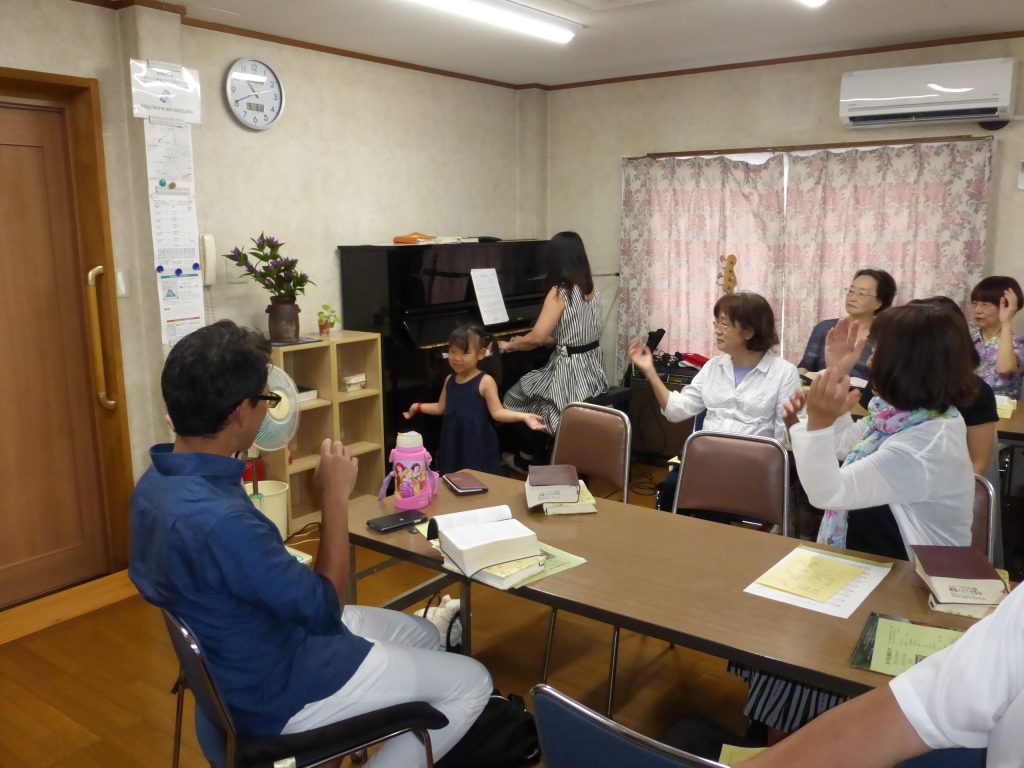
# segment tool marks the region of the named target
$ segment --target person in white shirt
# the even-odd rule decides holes
[[[977,623],[952,645],[923,660],[888,683],[826,713],[769,750],[742,764],[742,768],[788,768],[792,766],[827,766],[831,768],[882,768],[912,758],[905,767],[924,768],[981,766],[989,768],[1024,768],[1024,590],[1016,588],[991,615]]]
[[[787,442],[782,415],[783,408],[799,385],[799,377],[795,366],[771,351],[778,343],[773,311],[767,301],[757,293],[740,292],[720,297],[713,309],[716,343],[720,354],[705,364],[690,383],[680,391],[670,391],[656,373],[651,352],[638,338],[629,345],[629,358],[648,380],[663,414],[669,422],[679,422],[707,410],[702,429],[736,434],[766,436]],[[674,487],[674,473],[670,473],[663,486]],[[659,498],[673,497],[670,491],[659,494]]]

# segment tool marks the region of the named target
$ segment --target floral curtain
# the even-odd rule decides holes
[[[822,319],[842,316],[847,285],[858,268],[881,268],[893,275],[898,287],[896,304],[941,293],[963,303],[983,271],[988,187],[991,169],[992,141],[984,140],[880,147],[868,150],[822,151],[790,156],[787,191],[782,302],[785,308],[783,346],[785,357],[797,363],[813,326]]]
[[[761,165],[720,156],[707,158],[626,159],[624,165],[622,237],[620,247],[620,291],[617,364],[619,373],[625,368],[627,347],[631,338],[646,338],[647,330],[662,327],[668,331],[659,348],[714,355],[712,309],[720,293],[721,265],[725,255],[737,255],[738,289],[760,292],[779,310],[776,298],[781,296],[783,287],[781,274],[783,219],[783,157],[774,155]]]

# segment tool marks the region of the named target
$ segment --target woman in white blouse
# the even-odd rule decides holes
[[[647,378],[665,417],[672,422],[679,422],[705,411],[704,430],[737,434],[773,437],[786,444],[786,436],[781,411],[799,385],[796,367],[770,350],[778,343],[773,311],[765,299],[756,293],[740,292],[722,297],[715,304],[713,312],[717,348],[721,353],[703,366],[691,383],[679,391],[669,391],[655,371],[651,351],[638,339],[630,343],[629,352],[631,361]],[[675,481],[674,471],[661,486],[666,492],[659,491],[659,507],[664,508],[661,499],[671,499]]]

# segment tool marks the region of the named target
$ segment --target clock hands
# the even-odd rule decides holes
[[[273,92],[273,88],[260,91],[253,90],[252,94],[247,95],[243,95],[241,98],[234,100],[234,104],[237,106],[240,102],[245,100],[254,96],[259,96],[265,93]],[[252,88],[251,84],[249,88]]]

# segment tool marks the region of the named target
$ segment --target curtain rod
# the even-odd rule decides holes
[[[935,137],[836,143],[780,146],[756,147],[650,153],[643,156],[625,158],[629,160],[645,159],[659,159],[673,157],[688,157],[706,155],[717,155],[774,152],[788,152],[829,149],[933,143],[941,143],[986,140],[991,141],[994,137],[986,136],[956,135]]]

